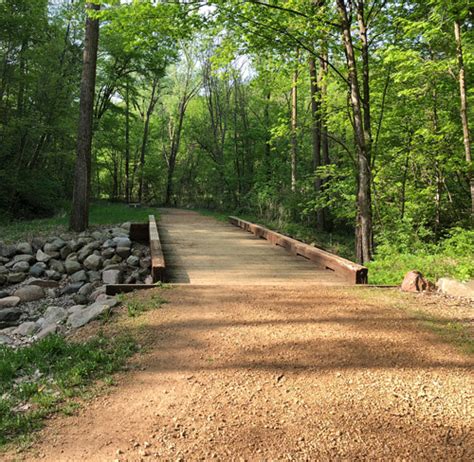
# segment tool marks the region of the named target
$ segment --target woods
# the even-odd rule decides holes
[[[322,244],[364,264],[418,251],[433,253],[452,245],[459,249],[472,238],[471,226],[474,203],[474,175],[472,167],[473,29],[474,10],[468,1],[299,0],[293,1],[181,1],[87,2],[68,0],[6,0],[0,4],[0,215],[3,220],[50,216],[72,204],[71,227],[76,230],[86,229],[89,201],[98,199],[216,210],[251,215],[284,229],[312,229]],[[468,276],[474,271],[471,264],[461,270]]]

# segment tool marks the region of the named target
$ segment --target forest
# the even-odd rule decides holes
[[[216,213],[237,213],[370,266],[374,283],[398,283],[405,270],[420,269],[432,277],[450,275],[465,280],[474,277],[474,233],[472,226],[474,206],[474,171],[472,165],[472,134],[474,93],[474,8],[470,0],[228,0],[224,1],[118,0],[85,2],[80,0],[5,0],[0,2],[0,219],[2,223],[71,213],[71,226],[78,231],[87,226],[88,203],[101,200],[206,210]]]

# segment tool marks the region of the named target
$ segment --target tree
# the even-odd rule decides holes
[[[83,58],[83,68],[81,81],[80,108],[77,142],[77,152],[72,207],[70,222],[71,229],[75,231],[83,231],[88,227],[89,211],[91,163],[92,131],[97,58],[99,35],[99,19],[92,15],[100,9],[99,5],[91,3],[86,3],[86,10],[87,14]]]

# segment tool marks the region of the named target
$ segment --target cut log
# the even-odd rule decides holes
[[[155,218],[152,214],[149,217],[149,243],[151,255],[151,275],[154,281],[152,282],[163,281],[165,276],[165,261],[162,249],[157,226]]]

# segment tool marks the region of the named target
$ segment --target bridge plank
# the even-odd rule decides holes
[[[352,284],[368,284],[368,269],[351,261],[331,253],[268,229],[264,227],[230,215],[229,220],[230,223],[256,235],[256,236],[267,240],[273,244],[284,248],[293,255],[299,255],[304,257],[321,267],[332,271],[344,278],[348,282]]]

